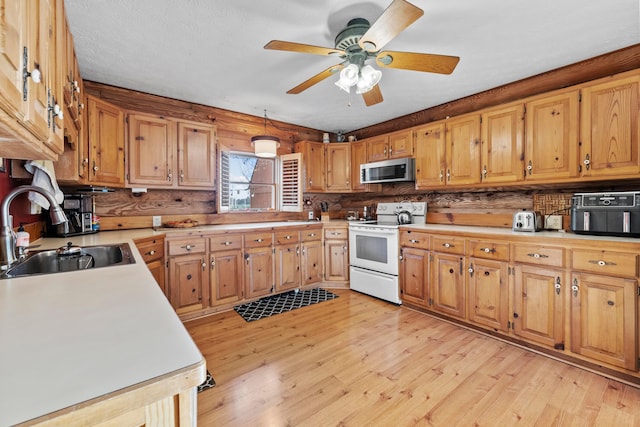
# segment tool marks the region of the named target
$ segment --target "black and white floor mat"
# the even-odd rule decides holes
[[[209,371],[207,369],[206,377],[205,381],[201,384],[197,386],[197,389],[198,393],[210,388],[215,387],[216,383]]]
[[[300,291],[291,291],[281,294],[271,296],[249,303],[234,307],[234,310],[248,322],[257,320],[277,314],[321,302],[333,299],[339,296],[320,288]]]

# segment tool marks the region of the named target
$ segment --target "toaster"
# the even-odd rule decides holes
[[[520,231],[533,232],[538,231],[542,229],[542,218],[540,212],[528,211],[522,211],[514,214],[513,218],[512,231]]]

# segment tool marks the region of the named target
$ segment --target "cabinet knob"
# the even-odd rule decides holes
[[[263,241],[263,239],[261,238],[253,240],[258,243],[264,242]]]
[[[147,255],[153,255],[157,252],[154,250],[150,250],[152,251],[147,252]]]

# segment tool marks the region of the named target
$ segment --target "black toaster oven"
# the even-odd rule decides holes
[[[610,193],[581,193],[572,195],[571,214],[571,224],[570,228],[574,233],[613,236],[640,237],[640,192],[614,192]]]

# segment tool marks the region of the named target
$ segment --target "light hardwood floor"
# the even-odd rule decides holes
[[[339,298],[250,323],[232,311],[189,322],[185,325],[207,360],[207,366],[218,385],[198,395],[198,426],[401,426],[407,425],[468,426],[556,425],[569,426],[640,426],[640,390],[414,311],[347,290],[332,290]]]

